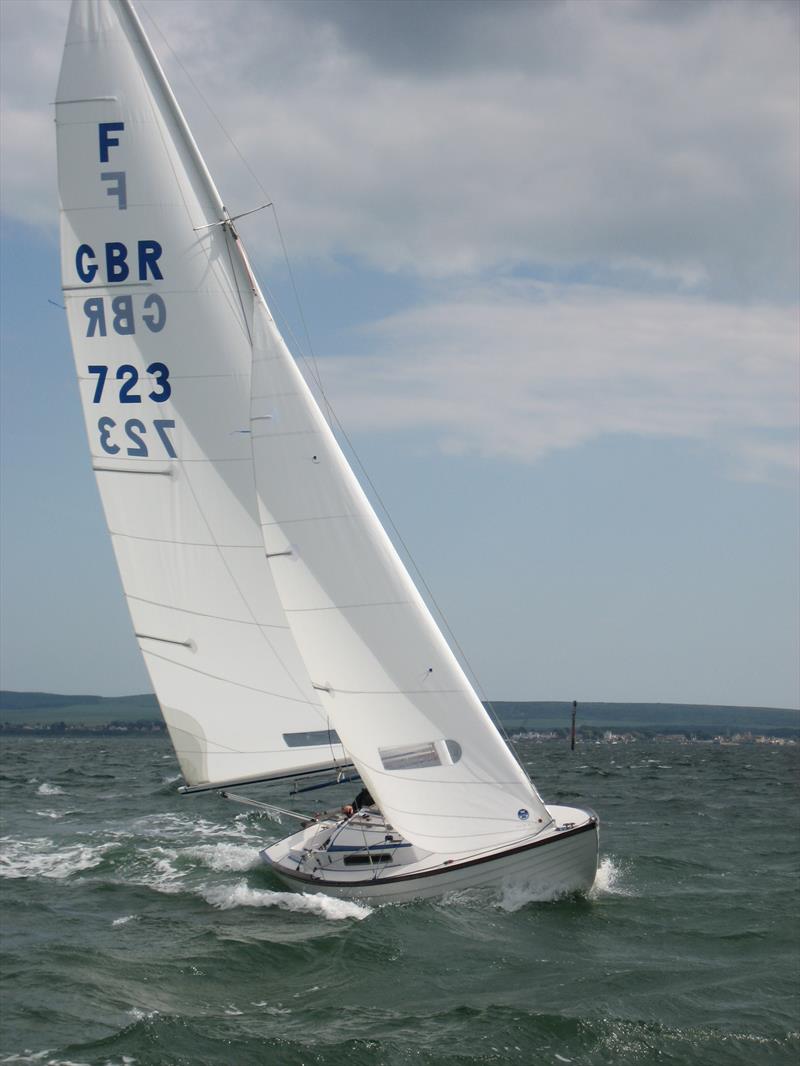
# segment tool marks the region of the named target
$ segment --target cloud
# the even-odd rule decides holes
[[[367,428],[428,427],[442,448],[527,460],[610,433],[674,436],[716,442],[732,459],[739,477],[772,478],[795,468],[796,317],[786,309],[798,294],[798,8],[793,4],[764,2],[675,4],[634,0],[591,3],[296,3],[231,0],[224,5],[176,0],[148,0],[138,8],[232,212],[275,198],[295,260],[330,262],[345,256],[377,272],[415,277],[425,302],[370,326],[375,357],[330,362],[331,389],[341,396],[348,423]],[[57,218],[51,111],[67,12],[61,0],[3,0],[3,210],[13,217],[47,226]],[[241,223],[245,241],[262,263],[281,254],[265,213]],[[262,182],[259,189],[182,69],[186,67]]]
[[[152,14],[277,204],[294,254],[314,259],[350,255],[382,271],[404,271],[430,280],[524,267],[562,276],[572,271],[638,285],[697,289],[734,300],[795,299],[797,290],[797,13],[794,6],[768,2],[682,5],[643,2],[462,4],[229,2],[218,4],[150,0],[139,8],[231,207],[245,211],[263,198],[148,19]],[[66,3],[6,1],[2,6],[5,42],[5,210],[37,224],[55,216],[52,137],[45,133],[59,62]],[[277,255],[278,243],[255,223],[244,231],[249,243]]]
[[[325,387],[346,426],[362,431],[431,433],[441,450],[533,462],[555,450],[572,447],[609,434],[686,439],[710,443],[727,455],[734,475],[750,479],[783,481],[798,470],[798,322],[792,310],[763,306],[740,308],[688,298],[637,295],[593,286],[562,287],[525,282],[502,282],[463,289],[457,297],[396,314],[368,327],[375,355],[323,361]]]

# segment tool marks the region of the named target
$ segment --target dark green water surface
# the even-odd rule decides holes
[[[7,739],[0,780],[2,805],[3,1000],[0,1063],[79,1064],[126,1066],[362,1066],[471,1066],[478,1063],[751,1064],[800,1062],[800,932],[797,919],[800,836],[797,747],[684,745],[661,742],[585,745],[572,755],[564,743],[521,742],[520,751],[546,799],[588,803],[602,816],[601,867],[591,898],[539,903],[510,888],[498,896],[458,895],[436,902],[376,907],[284,892],[258,860],[258,848],[292,830],[214,796],[176,796],[177,768],[165,739]],[[350,795],[334,791],[298,798],[300,810],[347,801]],[[287,805],[287,787],[275,785],[248,793]]]

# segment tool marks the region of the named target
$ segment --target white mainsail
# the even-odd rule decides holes
[[[258,517],[249,431],[253,292],[246,263],[209,174],[128,0],[73,0],[58,90],[56,112],[64,295],[93,464],[135,631],[188,785],[202,786],[268,778],[332,765],[343,755],[331,742],[330,723],[299,655],[266,563]]]
[[[263,302],[255,307],[252,390],[252,441],[264,538],[276,585],[298,646],[342,742],[388,820],[407,839],[436,853],[455,854],[508,845],[538,832],[552,821],[547,809],[494,726],[440,632],[364,494]]]

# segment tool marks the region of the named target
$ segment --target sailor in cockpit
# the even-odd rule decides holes
[[[341,808],[342,812],[345,816],[350,817],[358,811],[374,805],[374,801],[368,789],[364,787],[353,800],[351,804],[346,804]]]

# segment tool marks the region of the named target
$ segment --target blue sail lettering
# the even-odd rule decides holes
[[[146,312],[152,308],[156,309],[151,313],[142,314],[142,318],[148,328],[153,332],[160,332],[164,327],[166,320],[166,306],[164,301],[158,294],[152,293],[145,298],[143,305]]]
[[[116,146],[120,143],[118,138],[109,136],[112,131],[120,131],[124,130],[124,122],[116,122],[98,123],[99,145],[99,158],[101,163],[107,163],[109,160],[109,148]]]
[[[153,240],[148,241],[140,240],[138,243],[138,252],[139,280],[146,281],[148,266],[154,279],[159,280],[163,280],[163,276],[157,262],[162,253],[162,247],[157,241]]]
[[[113,314],[112,325],[115,332],[121,335],[132,335],[135,331],[133,315],[132,297],[129,295],[120,295],[112,299],[111,303],[111,307]]]
[[[118,201],[118,208],[121,210],[127,210],[127,199],[126,176],[126,172],[104,172],[100,176],[102,182],[116,182],[108,187],[107,192],[108,196],[116,197]]]
[[[87,319],[85,336],[89,338],[96,337],[106,337],[108,328],[122,336],[134,335],[137,331],[137,320],[151,332],[158,333],[164,329],[167,319],[167,308],[165,300],[156,293],[149,293],[142,302],[140,312],[136,306],[138,298],[131,294],[118,295],[110,299],[110,307],[106,307],[107,297],[98,296],[83,300],[83,311]]]
[[[81,244],[77,250],[76,255],[76,268],[79,278],[85,283],[91,283],[97,273],[98,267],[95,261],[86,263],[86,259],[90,259],[94,260],[94,250],[87,244]]]
[[[107,242],[105,247],[106,253],[106,274],[108,282],[121,282],[126,280],[129,275],[129,268],[127,262],[127,248],[122,242]]]
[[[87,324],[86,337],[94,337],[96,332],[102,337],[106,336],[105,310],[103,297],[94,297],[84,301],[83,309],[88,321]]]
[[[149,276],[156,280],[163,280],[163,274],[158,262],[163,252],[161,244],[152,238],[137,241],[138,281],[147,281]],[[106,281],[110,283],[121,283],[128,279],[131,272],[128,260],[128,248],[122,241],[112,241],[105,244]],[[78,276],[81,281],[89,285],[94,279],[98,271],[95,250],[89,244],[81,244],[76,251],[75,263]]]

